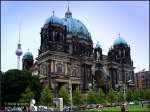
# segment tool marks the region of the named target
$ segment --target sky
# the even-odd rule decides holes
[[[133,64],[135,68],[135,72],[141,71],[143,69],[149,70],[149,1],[69,1],[70,10],[72,13],[73,18],[76,18],[80,20],[84,23],[91,35],[94,45],[94,47],[98,40],[103,50],[103,55],[107,55],[109,49],[113,44],[114,40],[117,38],[119,33],[121,37],[125,39],[130,46],[131,50],[131,57],[133,61]],[[27,49],[33,53],[34,59],[38,56],[38,50],[40,46],[40,31],[44,24],[45,20],[53,14],[53,9],[55,12],[55,16],[62,18],[65,18],[65,13],[67,9],[68,3],[67,1],[1,1],[1,68],[3,72],[8,71],[6,70],[17,68],[17,57],[15,54],[15,50],[17,49],[17,45],[19,37],[19,30],[20,32],[21,41],[23,53],[27,52]],[[20,62],[22,66],[22,55]],[[18,28],[21,23],[21,29]]]

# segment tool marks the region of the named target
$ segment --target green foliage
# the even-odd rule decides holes
[[[2,78],[1,87],[2,95],[1,93],[2,97],[2,103],[7,102],[18,102],[20,100],[21,96],[21,95],[25,90],[28,86],[30,87],[35,96],[36,103],[39,100],[40,94],[39,94],[41,90],[41,85],[38,77],[36,76],[32,76],[31,72],[25,70],[21,70],[13,69],[14,70],[9,70],[4,73],[1,78]]]
[[[95,98],[96,95],[94,91],[90,90],[89,92],[88,90],[87,97],[87,103],[90,104],[95,104],[97,101],[96,96]]]
[[[133,90],[135,91],[128,90],[126,94],[126,97],[127,101],[131,101],[135,100],[139,101],[137,100],[146,100],[150,98],[150,90],[148,89],[143,90],[137,89]]]
[[[44,87],[43,91],[41,93],[40,103],[43,105],[50,106],[52,105],[53,97],[53,95],[50,89],[46,86],[47,87]]]
[[[63,100],[64,105],[69,105],[69,92],[63,85],[59,91],[59,97],[64,99]]]
[[[105,94],[101,88],[97,91],[99,92],[96,94],[97,102],[98,103],[105,103],[106,101],[106,99]]]
[[[115,93],[115,91],[111,88],[110,87],[108,95],[108,99],[111,103],[117,99]]]
[[[42,85],[41,84],[38,76],[32,76],[29,82],[30,84],[29,85],[33,92],[35,96],[36,101],[39,101],[40,100],[40,96],[42,96],[38,93],[41,93],[42,89]]]
[[[134,100],[140,100],[141,99],[140,96],[140,90],[136,89],[134,91]]]
[[[79,105],[83,103],[83,98],[82,97],[81,90],[78,88],[74,91],[73,96],[73,101],[74,105]]]
[[[30,102],[33,97],[34,99],[34,94],[31,90],[30,87],[28,87],[24,90],[26,91],[21,94],[21,98],[19,102],[24,103],[29,103]]]
[[[118,102],[120,102],[124,100],[123,91],[118,91],[117,94],[117,98]]]
[[[133,91],[129,90],[126,92],[126,99],[129,103],[129,101],[133,101]]]
[[[113,91],[114,93],[113,92],[114,96],[114,101],[116,102],[118,99],[118,91]]]
[[[150,89],[145,89],[143,93],[144,99],[150,99]]]

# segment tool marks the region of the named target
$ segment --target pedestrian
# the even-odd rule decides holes
[[[121,112],[125,112],[125,106],[123,105],[121,105]]]
[[[141,102],[142,106],[143,108],[143,102]]]

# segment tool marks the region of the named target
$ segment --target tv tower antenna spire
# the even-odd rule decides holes
[[[15,53],[17,56],[17,68],[20,69],[20,57],[22,54],[23,53],[21,48],[20,37],[21,26],[21,22],[19,25],[19,41],[17,45],[17,49],[16,49]]]

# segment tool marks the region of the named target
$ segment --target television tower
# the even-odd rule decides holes
[[[17,56],[17,68],[20,69],[20,57],[23,53],[21,48],[20,37],[20,31],[21,25],[19,25],[19,41],[17,45],[17,49],[16,49],[15,53]]]

